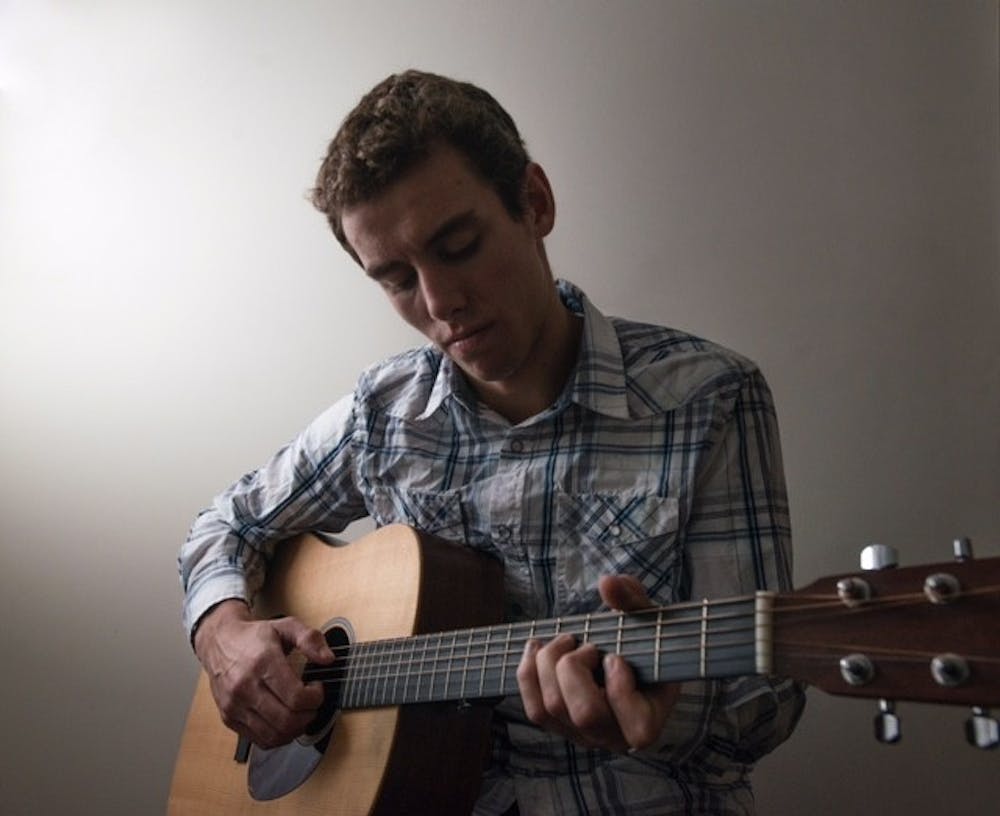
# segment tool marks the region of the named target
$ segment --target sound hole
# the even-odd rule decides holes
[[[301,737],[275,749],[264,749],[254,746],[251,751],[248,772],[248,789],[252,798],[261,801],[273,800],[285,795],[304,783],[319,764],[331,740],[339,711],[342,683],[338,678],[342,677],[348,659],[347,650],[354,635],[348,622],[342,619],[335,619],[322,628],[327,642],[337,655],[337,660],[329,667],[308,663],[303,673],[317,672],[324,680],[324,700],[315,718]]]
[[[334,679],[324,680],[324,699],[315,717],[298,741],[304,744],[313,745],[320,753],[324,752],[329,742],[340,707],[342,684],[339,678],[343,676],[343,667],[346,661],[347,649],[351,642],[351,638],[347,623],[343,621],[334,621],[326,626],[324,633],[327,644],[338,657],[332,667],[309,663],[305,667],[304,676],[314,672],[321,674],[332,673]]]

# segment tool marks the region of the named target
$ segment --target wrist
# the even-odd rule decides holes
[[[254,619],[249,606],[244,600],[237,598],[231,598],[222,601],[209,608],[198,620],[192,630],[191,637],[191,643],[194,651],[199,660],[204,664],[203,651],[207,644],[213,642],[219,629],[231,622],[244,622]]]

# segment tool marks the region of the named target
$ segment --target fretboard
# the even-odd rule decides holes
[[[414,703],[499,697],[518,693],[516,670],[527,642],[533,638],[546,641],[562,633],[574,634],[578,644],[591,643],[602,652],[622,655],[635,671],[640,685],[770,672],[771,656],[771,593],[762,592],[752,596],[723,601],[688,604],[628,613],[611,612],[508,624],[352,644],[340,651],[335,665],[324,672],[326,682],[336,684],[339,704],[344,710]]]

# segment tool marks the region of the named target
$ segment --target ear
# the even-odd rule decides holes
[[[542,167],[532,161],[525,170],[524,192],[525,208],[525,220],[535,229],[536,237],[540,239],[545,237],[553,230],[555,219],[555,205],[554,196],[548,179]]]

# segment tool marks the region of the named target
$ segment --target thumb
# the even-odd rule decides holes
[[[598,588],[602,601],[611,609],[626,612],[650,608],[654,605],[650,600],[638,578],[628,575],[609,575],[601,577],[598,583]]]
[[[319,663],[328,663],[333,661],[334,656],[323,634],[318,630],[308,626],[293,616],[274,620],[272,624],[282,643],[283,648],[287,651],[297,648],[308,660]]]

